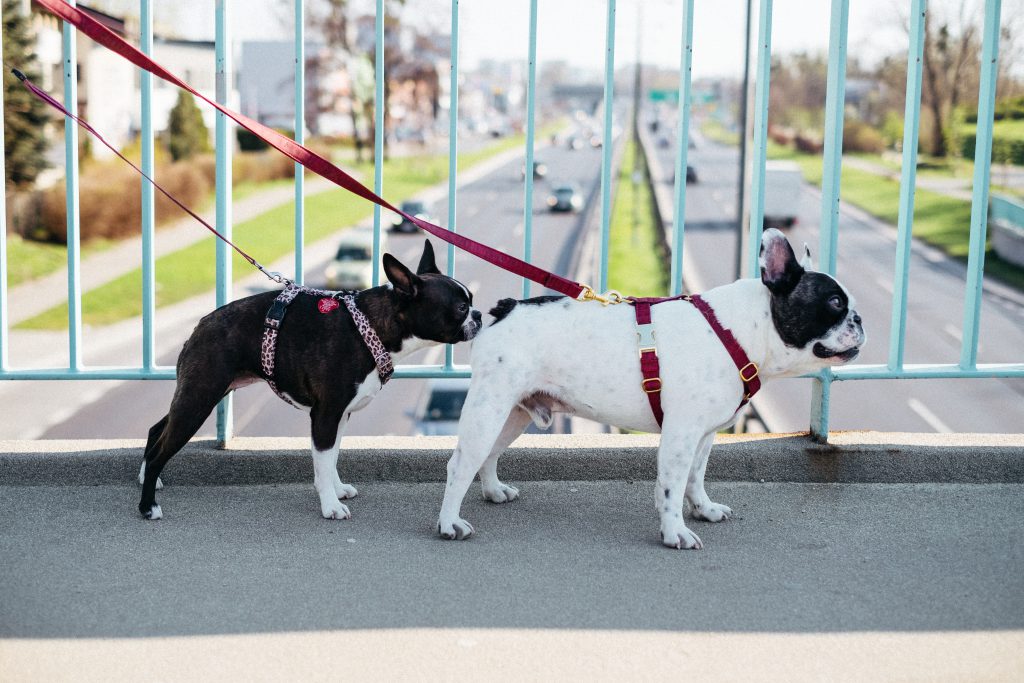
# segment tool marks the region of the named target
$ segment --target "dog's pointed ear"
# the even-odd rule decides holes
[[[759,261],[762,282],[774,295],[781,296],[788,295],[795,287],[804,273],[804,269],[798,262],[789,242],[781,232],[775,229],[771,229],[764,232],[760,253]]]
[[[421,275],[426,273],[441,274],[436,265],[434,251],[431,243],[429,239],[425,239],[424,250],[417,268],[417,275]]]
[[[807,243],[805,241],[804,246],[804,252],[802,257],[800,260],[799,265],[806,270],[813,270],[813,263],[810,249]]]
[[[415,297],[418,293],[421,280],[404,265],[389,253],[385,253],[382,260],[385,273],[388,279],[392,284],[396,292],[411,297]]]

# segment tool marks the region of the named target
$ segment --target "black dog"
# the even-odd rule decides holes
[[[280,395],[310,412],[315,485],[324,518],[349,519],[349,508],[338,500],[356,496],[356,489],[340,480],[336,467],[340,437],[351,413],[366,406],[383,386],[375,359],[348,308],[328,293],[302,291],[289,304],[276,341],[276,353],[270,352],[273,377],[268,377],[263,360],[265,326],[272,306],[280,308],[277,292],[260,293],[228,304],[202,318],[185,344],[177,362],[177,387],[167,415],[150,429],[140,476],[143,487],[139,510],[146,519],[160,519],[163,513],[154,498],[159,476],[166,463],[193,436],[219,401],[231,390],[259,381],[272,381]],[[390,283],[356,293],[353,300],[386,350],[397,360],[431,344],[471,340],[481,327],[481,313],[472,308],[472,295],[464,285],[439,273],[430,242],[426,241],[416,275],[388,253],[383,256],[383,269]]]

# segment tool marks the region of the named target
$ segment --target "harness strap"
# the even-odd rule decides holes
[[[632,297],[628,299],[634,308],[636,320],[640,366],[642,376],[641,387],[647,396],[653,413],[658,425],[662,425],[664,415],[660,396],[663,384],[660,374],[660,363],[658,357],[655,333],[652,320],[651,307],[655,304],[682,299],[690,302],[701,313],[724,346],[736,365],[744,388],[744,394],[736,411],[740,410],[760,388],[761,383],[758,377],[758,367],[748,357],[730,330],[722,326],[712,308],[698,295],[681,295],[674,297],[665,298],[651,297]]]
[[[387,383],[394,371],[393,362],[391,356],[363,313],[356,307],[354,294],[341,296],[342,302],[346,305],[362,337],[364,342],[374,359],[382,386]]]
[[[274,377],[276,346],[279,331],[289,304],[301,293],[340,299],[346,306],[366,346],[373,357],[382,386],[390,379],[394,371],[393,363],[390,354],[372,327],[367,317],[358,308],[355,303],[355,295],[351,293],[331,291],[296,285],[289,283],[275,299],[266,315],[261,347],[261,364],[268,385],[282,400],[296,408],[301,408],[277,387]]]

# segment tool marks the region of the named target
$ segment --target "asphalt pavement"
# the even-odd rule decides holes
[[[226,486],[169,486],[160,493],[166,519],[144,522],[134,512],[137,486],[0,486],[0,659],[6,680],[222,679],[228,678],[333,680],[464,679],[482,676],[537,680],[687,679],[699,673],[732,680],[1015,680],[1024,670],[1023,485],[1019,484],[809,484],[721,482],[708,487],[713,498],[733,506],[735,518],[719,524],[691,522],[706,549],[680,552],[660,546],[651,481],[554,481],[522,483],[520,500],[502,506],[485,503],[472,488],[463,511],[478,531],[469,541],[444,542],[433,531],[444,484],[360,481],[351,521],[323,520],[310,485]]]

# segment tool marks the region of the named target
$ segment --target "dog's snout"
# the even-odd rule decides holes
[[[471,316],[474,322],[478,323],[482,322],[482,313],[478,310],[474,309],[471,314]]]

